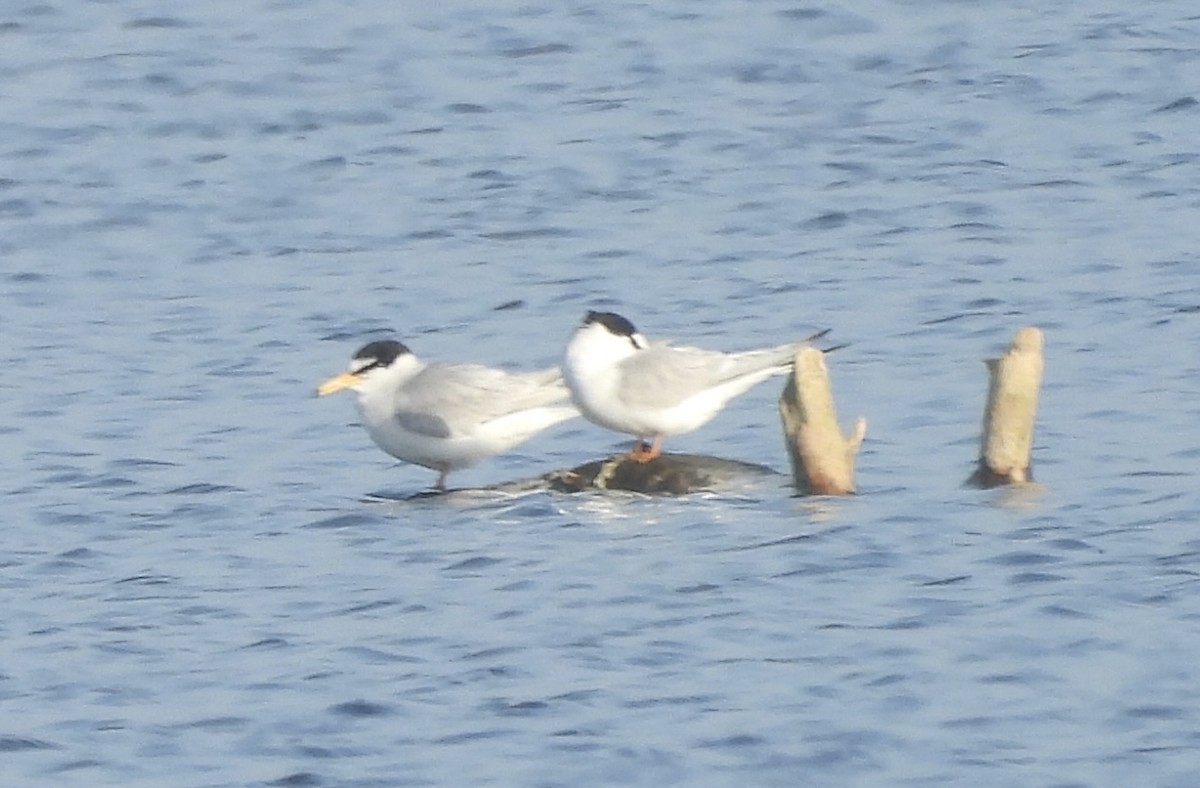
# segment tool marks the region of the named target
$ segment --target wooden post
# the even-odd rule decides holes
[[[1043,371],[1043,332],[1035,327],[1026,327],[1017,332],[1008,350],[1001,358],[985,360],[990,376],[988,396],[984,414],[978,467],[968,482],[983,487],[988,487],[1032,481],[1031,456],[1037,402]]]
[[[844,495],[854,493],[854,467],[856,454],[866,432],[866,420],[862,416],[857,419],[853,433],[845,439],[840,433],[829,378],[822,351],[814,347],[803,347],[795,356],[794,367],[779,401],[779,409],[796,487],[803,494],[826,495]]]

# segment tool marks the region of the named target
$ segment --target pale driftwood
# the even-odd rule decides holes
[[[647,462],[640,462],[627,453],[601,460],[593,461],[569,470],[553,472],[541,478],[552,489],[562,492],[578,492],[590,489],[617,490],[651,494],[681,495],[699,491],[719,489],[748,483],[776,473],[767,467],[704,455],[664,454]]]
[[[793,372],[790,376],[779,401],[779,409],[796,487],[802,494],[825,495],[845,495],[855,492],[854,474],[856,454],[866,432],[866,419],[859,416],[851,436],[843,437],[838,424],[831,386],[822,350],[806,346],[796,353]]]
[[[1035,327],[1026,327],[1017,332],[1007,352],[1001,358],[985,360],[990,376],[987,402],[984,414],[978,466],[969,482],[985,487],[1032,481],[1031,457],[1037,402],[1043,371],[1043,332]]]

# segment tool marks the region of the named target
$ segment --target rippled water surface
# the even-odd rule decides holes
[[[0,577],[0,780],[5,786],[804,785],[1200,785],[1200,503],[1196,468],[1200,453],[1200,14],[1192,3],[757,2],[570,3],[212,2],[176,5],[52,1],[8,4],[0,13],[0,413],[4,509]],[[856,498],[797,500],[781,476],[729,493],[683,497],[485,493],[478,488],[592,460],[626,440],[577,420],[451,478],[454,494],[395,501],[429,487],[432,472],[391,462],[358,429],[350,397],[315,400],[312,389],[366,340],[394,332],[422,356],[533,368],[554,363],[584,310],[621,310],[649,334],[730,349],[781,342],[828,326],[847,347],[829,359],[843,419],[869,417]],[[1046,369],[1034,456],[1040,492],[967,490],[989,357],[1029,323],[1047,331]],[[668,447],[787,468],[770,382],[739,399],[702,431],[673,439]]]

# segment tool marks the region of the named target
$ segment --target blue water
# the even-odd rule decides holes
[[[1200,17],[1191,2],[980,4],[927,0],[868,3],[574,3],[212,2],[174,6],[53,1],[9,6],[0,15],[0,454],[4,511],[0,575],[0,782],[6,786],[804,785],[1193,786],[1200,783],[1200,503],[1196,468],[1200,453]],[[842,419],[869,418],[854,499],[794,499],[781,476],[735,492],[670,499],[616,495],[494,494],[476,488],[582,463],[623,447],[627,439],[577,421],[450,478],[456,494],[387,502],[428,488],[432,472],[390,461],[358,429],[350,397],[315,400],[312,389],[367,339],[394,332],[422,356],[533,368],[554,363],[585,309],[622,311],[647,334],[729,349],[777,343],[827,327],[848,346],[829,359]],[[1033,461],[1041,490],[977,492],[960,486],[972,469],[986,378],[983,365],[1025,324],[1046,330],[1046,371]],[[771,382],[740,398],[704,429],[667,446],[786,468]]]

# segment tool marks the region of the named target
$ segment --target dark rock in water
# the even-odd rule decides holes
[[[540,476],[473,489],[466,488],[443,491],[430,489],[416,492],[377,491],[367,494],[365,501],[392,503],[417,502],[443,498],[462,500],[499,493],[505,495],[524,494],[550,489],[558,492],[575,493],[590,490],[617,490],[647,494],[678,495],[725,490],[742,487],[770,478],[783,479],[782,475],[767,466],[703,455],[664,454],[644,464],[634,460],[630,454],[621,454]]]
[[[639,462],[626,453],[601,460],[593,461],[568,470],[557,471],[542,477],[551,490],[570,493],[592,489],[629,491],[650,494],[681,495],[701,491],[708,491],[758,480],[764,477],[777,475],[775,471],[765,466],[701,455],[665,454],[645,463]]]

